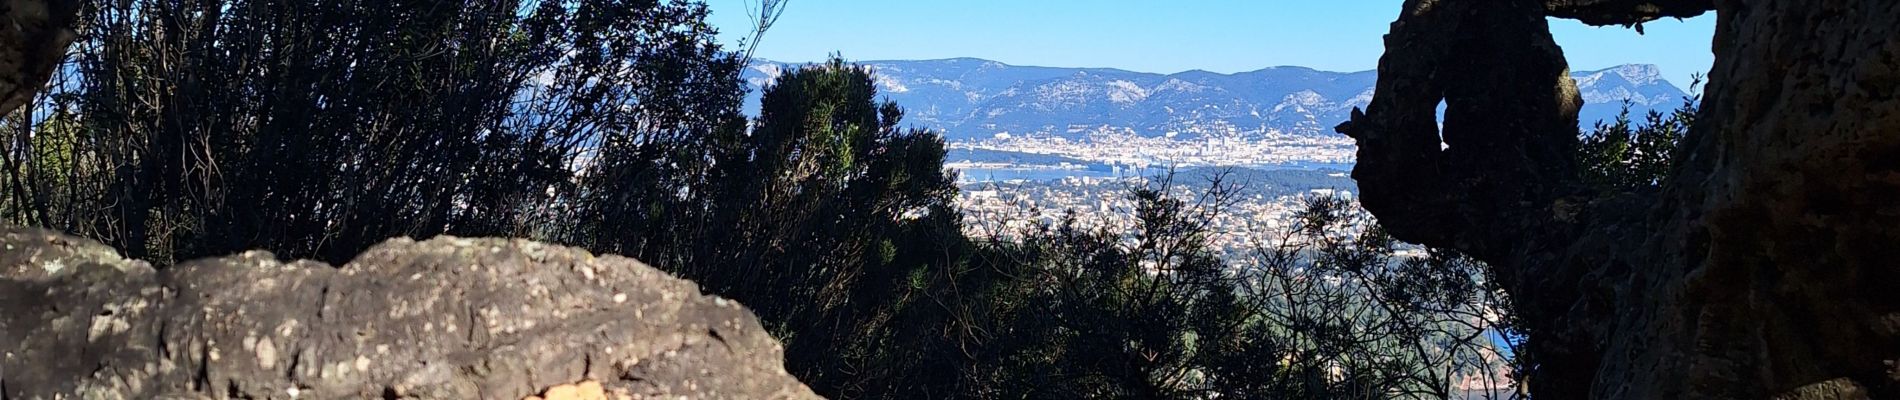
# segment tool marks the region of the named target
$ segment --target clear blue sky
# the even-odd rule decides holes
[[[1197,69],[1229,73],[1287,64],[1336,71],[1373,70],[1383,49],[1381,38],[1400,9],[1401,0],[874,0],[788,0],[789,9],[760,45],[757,56],[778,61],[818,61],[835,51],[852,60],[921,59],[977,57],[1018,65],[1073,67],[1110,67],[1137,71],[1167,73]],[[1594,70],[1627,63],[1657,64],[1677,85],[1686,85],[1688,75],[1709,69],[1713,17],[1708,15],[1684,21],[1666,20],[1646,24],[1646,36],[1620,27],[1593,28],[1567,20],[1552,20],[1553,29],[1575,70]],[[745,6],[758,0],[706,0],[713,10],[712,22],[722,30],[722,41],[732,46],[751,27]]]

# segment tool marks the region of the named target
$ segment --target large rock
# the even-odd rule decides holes
[[[701,294],[696,285],[629,259],[521,240],[440,238],[423,242],[399,239],[377,246],[341,268],[308,261],[283,263],[263,252],[188,262],[160,270],[122,258],[98,243],[33,229],[0,228],[0,397],[12,399],[55,398],[118,399],[175,398],[356,398],[517,399],[545,393],[556,399],[591,390],[613,398],[681,398],[801,399],[817,397],[783,370],[781,348],[749,312],[735,302]]]
[[[1490,264],[1528,334],[1529,386],[1537,399],[1774,398],[1791,399],[1900,398],[1900,251],[1900,40],[1900,3],[1889,0],[1792,1],[1538,0],[1409,0],[1387,39],[1376,96],[1366,111],[1338,128],[1361,145],[1356,170],[1364,204],[1398,239],[1464,251]],[[1661,16],[1698,14],[1712,9],[1718,18],[1708,96],[1682,147],[1673,177],[1656,190],[1613,192],[1588,187],[1575,175],[1576,93],[1545,20],[1550,16],[1577,18],[1593,23],[1638,23]],[[1432,119],[1441,100],[1447,106],[1442,129]]]
[[[1640,23],[1667,17],[1682,18],[1698,16],[1714,8],[1714,0],[1542,0],[1550,16],[1576,19],[1589,24],[1600,25],[1618,24],[1636,26],[1640,30]]]
[[[81,0],[0,0],[0,114],[4,114],[28,102],[48,79],[63,57],[67,47],[76,36],[70,27],[80,6]]]

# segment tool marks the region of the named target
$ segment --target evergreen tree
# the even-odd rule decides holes
[[[1584,135],[1578,149],[1578,163],[1583,182],[1601,189],[1613,191],[1641,190],[1658,187],[1677,165],[1678,144],[1695,121],[1700,99],[1697,94],[1684,99],[1679,107],[1667,113],[1652,111],[1644,116],[1640,124],[1632,120],[1627,104],[1615,120],[1608,122],[1597,121],[1592,130]],[[1690,87],[1700,86],[1700,76]]]
[[[368,246],[394,236],[473,235],[535,236],[575,189],[571,173],[601,142],[627,139],[667,145],[729,123],[743,94],[736,56],[719,50],[702,4],[682,1],[504,1],[290,2],[242,0],[89,2],[80,12],[82,36],[45,99],[17,121],[51,113],[59,118],[13,125],[16,136],[42,138],[24,142],[42,152],[57,148],[78,149],[58,180],[8,176],[8,219],[81,233],[120,247],[133,256],[161,262],[256,249],[341,263]]]
[[[787,343],[787,358],[808,381],[830,379],[846,360],[839,349],[863,348],[859,341],[885,327],[893,310],[907,306],[908,280],[952,263],[962,250],[952,177],[943,170],[944,144],[936,133],[899,127],[903,112],[892,102],[879,102],[872,70],[837,60],[788,72],[764,92],[759,118],[750,132],[729,131],[711,141],[713,165],[707,191],[711,230],[697,246],[699,262],[681,265],[677,270],[753,307]]]

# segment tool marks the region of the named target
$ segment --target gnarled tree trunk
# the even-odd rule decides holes
[[[1790,1],[1540,0],[1409,0],[1387,39],[1376,96],[1367,111],[1338,129],[1360,141],[1360,161],[1354,172],[1366,207],[1401,240],[1464,251],[1488,263],[1513,299],[1531,340],[1529,385],[1537,398],[1900,398],[1900,252],[1900,13],[1900,4],[1889,0]],[[1602,193],[1588,189],[1578,180],[1575,164],[1577,93],[1545,18],[1576,18],[1592,24],[1635,24],[1661,17],[1698,15],[1712,9],[1719,19],[1707,97],[1671,178],[1658,192]],[[1442,132],[1434,119],[1440,100],[1447,106]]]

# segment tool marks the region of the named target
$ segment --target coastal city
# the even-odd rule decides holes
[[[1157,183],[1153,177],[1108,178],[1072,177],[1051,181],[1023,180],[970,184],[959,194],[958,203],[964,214],[966,231],[972,236],[1010,240],[1019,239],[1023,233],[1045,226],[1057,226],[1072,217],[1076,227],[1092,230],[1102,228],[1124,232],[1137,225],[1132,189]],[[1192,211],[1206,217],[1212,236],[1211,243],[1219,252],[1228,257],[1246,256],[1262,245],[1277,245],[1276,240],[1291,228],[1294,214],[1309,196],[1337,196],[1350,200],[1354,193],[1349,190],[1314,188],[1298,192],[1266,190],[1246,190],[1231,204],[1191,203]],[[1198,199],[1204,186],[1184,182],[1169,190],[1177,199]],[[1361,227],[1353,226],[1351,231],[1357,232]]]
[[[1310,196],[1333,196],[1353,201],[1355,186],[1348,176],[1353,158],[1352,140],[1340,135],[1291,135],[1274,132],[1249,138],[1236,135],[1182,137],[1178,135],[1143,136],[1129,130],[1102,128],[1080,137],[1041,134],[1020,136],[998,134],[989,139],[949,142],[952,155],[946,159],[946,167],[959,173],[962,190],[957,200],[966,220],[966,230],[973,236],[1012,239],[1038,227],[1055,226],[1072,217],[1076,227],[1123,230],[1135,226],[1133,190],[1140,187],[1164,187],[1179,200],[1202,199],[1212,178],[1219,176],[1222,184],[1238,189],[1231,200],[1222,204],[1188,203],[1207,218],[1214,247],[1227,256],[1243,256],[1287,230],[1294,214]]]
[[[1255,134],[1185,135],[1174,133],[1159,135],[1142,135],[1130,128],[1094,127],[1082,132],[1084,136],[1037,134],[1028,135],[996,134],[987,139],[954,141],[947,144],[950,149],[989,150],[1061,156],[1086,161],[1143,168],[1150,166],[1226,166],[1271,165],[1306,163],[1323,164],[1350,164],[1354,159],[1355,148],[1351,139],[1338,134],[1290,134],[1274,131]]]

